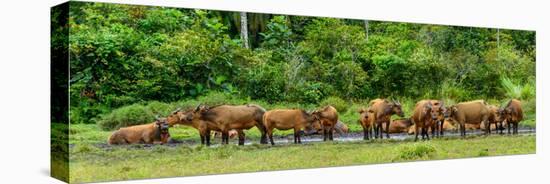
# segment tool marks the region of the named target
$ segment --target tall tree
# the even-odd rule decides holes
[[[364,24],[366,32],[366,39],[368,42],[369,34],[369,24],[368,20],[364,20]]]
[[[247,13],[245,12],[240,12],[241,24],[241,39],[245,48],[249,48],[248,37],[248,26]]]

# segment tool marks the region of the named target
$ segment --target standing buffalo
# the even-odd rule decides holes
[[[506,121],[508,130],[508,134],[510,134],[510,131],[511,127],[509,126],[513,126],[513,134],[517,134],[518,132],[518,126],[519,122],[523,120],[523,112],[522,108],[521,103],[519,100],[513,99],[508,102],[508,103],[505,107],[499,110],[499,115]]]
[[[167,117],[167,121],[170,126],[173,126],[177,124],[181,124],[186,126],[190,126],[198,130],[201,140],[201,144],[211,145],[210,144],[210,135],[211,137],[210,131],[220,131],[220,130],[215,124],[211,123],[201,120],[193,120],[193,109],[184,111],[178,109],[173,112]]]
[[[464,102],[453,105],[450,108],[450,113],[448,117],[459,123],[460,127],[461,136],[466,137],[466,124],[473,124],[478,125],[482,123],[487,124],[490,115],[490,111],[488,107],[487,108],[487,103],[483,100],[475,100],[477,101]]]
[[[264,127],[266,128],[266,132],[271,144],[274,145],[273,136],[273,130],[274,128],[282,130],[294,129],[294,143],[301,143],[300,133],[299,132],[303,129],[307,127],[313,127],[313,129],[317,128],[318,129],[320,125],[318,124],[319,118],[315,115],[306,112],[306,111],[298,109],[278,109],[276,110],[271,110],[264,113],[263,118]]]
[[[363,129],[364,137],[363,139],[365,140],[369,140],[369,138],[372,138],[373,120],[372,116],[372,112],[369,112],[370,109],[366,109],[362,108],[358,111],[360,116],[358,121],[361,125]]]
[[[152,123],[142,125],[138,125],[122,128],[114,132],[109,138],[108,143],[112,145],[121,144],[138,144],[136,143],[145,144],[164,144],[169,141],[170,135],[168,130],[169,126],[165,118],[156,118],[156,121]]]
[[[219,131],[222,132],[222,144],[228,144],[229,140],[229,131],[233,129],[238,132],[239,140],[239,145],[244,145],[245,137],[243,130],[247,130],[255,126],[261,131],[261,144],[267,143],[263,121],[262,117],[266,110],[257,105],[252,105],[240,105],[236,106],[232,105],[221,105],[210,107],[203,105],[199,105],[193,110],[182,115],[189,122],[199,127],[199,131],[201,131],[201,143],[204,136],[207,145],[211,144],[209,140],[211,130]],[[204,132],[200,130],[204,128]]]
[[[443,101],[444,100],[429,100],[432,105],[432,114],[434,114],[438,117],[433,121],[435,121],[432,125],[431,129],[436,131],[432,131],[432,137],[436,136],[435,135],[439,136],[443,136],[444,132],[444,127],[443,129],[445,118],[449,117],[448,116],[448,113]]]
[[[392,114],[396,114],[401,117],[404,117],[404,114],[401,108],[400,102],[392,100],[392,103],[386,99],[376,99],[369,102],[369,110],[372,114],[373,122],[374,122],[375,138],[383,139],[382,130],[383,132],[382,125],[386,122],[386,129],[389,129]],[[389,133],[387,132],[385,137],[390,138]]]
[[[327,139],[332,141],[333,139],[333,134],[334,128],[338,121],[338,113],[336,109],[332,106],[329,105],[324,107],[321,110],[315,111],[311,114],[319,118],[323,131],[324,139],[322,140],[326,141]]]
[[[428,128],[435,127],[435,123],[438,117],[434,110],[433,111],[434,108],[430,100],[420,100],[415,106],[415,108],[413,114],[411,118],[415,125],[415,141],[417,141],[418,137],[418,133],[421,128],[421,134],[423,140],[426,136],[429,141]],[[435,130],[436,129],[432,128],[432,136],[435,131]]]
[[[482,128],[483,126],[484,131],[490,134],[492,129],[494,129],[496,133],[502,133],[503,121],[500,116],[499,113],[499,108],[493,105],[488,105],[487,107],[489,110],[488,124],[483,124]],[[493,128],[493,124],[496,127],[494,128]]]

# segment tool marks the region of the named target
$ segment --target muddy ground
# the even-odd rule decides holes
[[[334,133],[334,141],[341,142],[346,142],[363,141],[363,132],[349,132],[349,133],[341,135]],[[126,147],[132,149],[151,149],[156,145],[148,144],[124,145],[109,145],[106,143],[94,144],[96,147],[108,150],[114,147]],[[167,144],[163,145],[167,147],[190,146],[200,146],[200,139],[197,137],[196,139],[174,140]],[[293,144],[293,135],[291,134],[284,136],[274,136],[275,145],[284,145]],[[317,142],[323,142],[323,135],[311,135],[303,136],[302,134],[301,138],[302,144],[309,144]],[[410,135],[405,133],[399,133],[397,134],[390,134],[390,139],[396,141],[410,141],[414,140],[414,134]],[[530,128],[520,128],[518,131],[519,135],[532,135],[536,134],[536,129]],[[466,133],[468,137],[475,136],[484,136],[484,132],[480,130],[467,130]],[[459,138],[460,134],[456,131],[454,132],[445,132],[443,138]],[[245,145],[258,144],[260,139],[256,137],[246,138]],[[220,146],[221,138],[219,137],[211,137],[211,147],[216,147]],[[237,138],[230,139],[230,144],[237,144]],[[501,136],[511,136],[505,131]],[[72,144],[68,147],[73,148],[75,144]],[[492,131],[492,136],[498,135]],[[384,134],[384,140],[386,140],[385,133]],[[421,138],[419,134],[419,142]],[[439,139],[437,136],[435,139]],[[430,138],[432,138],[430,133]]]

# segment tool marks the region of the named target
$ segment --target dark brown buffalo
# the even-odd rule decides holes
[[[315,111],[311,114],[319,118],[323,131],[324,139],[322,140],[326,141],[327,139],[332,141],[333,139],[333,134],[336,123],[337,125],[338,119],[338,113],[336,109],[332,106],[329,105],[324,107],[321,110]]]
[[[499,110],[499,114],[506,123],[507,124],[508,134],[510,134],[511,127],[512,128],[513,128],[512,134],[517,134],[518,132],[518,125],[523,119],[523,112],[521,104],[521,101],[515,99],[511,99],[505,107]]]
[[[358,111],[359,113],[359,120],[358,120],[361,125],[363,129],[364,136],[364,140],[369,140],[369,138],[372,138],[373,123],[374,124],[372,116],[372,112],[369,112],[369,109],[362,108]]]
[[[261,131],[261,138],[260,143],[267,143],[265,132],[265,128],[263,124],[263,114],[265,113],[265,109],[257,105],[247,104],[249,105],[240,105],[236,106],[232,105],[222,105],[210,107],[203,105],[199,105],[192,111],[185,114],[184,116],[188,122],[202,126],[206,129],[205,132],[206,142],[208,146],[209,144],[210,131],[213,130],[222,132],[222,144],[228,144],[229,140],[229,131],[234,129],[238,132],[239,140],[239,145],[244,145],[245,137],[243,130],[247,130],[255,126]]]
[[[418,137],[418,133],[421,129],[421,134],[423,141],[426,137],[429,141],[428,129],[432,127],[435,127],[435,123],[438,117],[434,110],[433,111],[434,108],[430,100],[422,100],[418,102],[417,102],[411,118],[415,125],[415,141],[417,141]],[[434,133],[436,129],[432,128],[432,133]]]
[[[275,110],[271,110],[264,113],[263,118],[264,127],[266,128],[266,133],[272,145],[274,145],[273,136],[273,129],[283,130],[294,129],[294,143],[301,143],[300,131],[307,127],[320,128],[314,124],[319,122],[319,118],[315,115],[306,112],[306,111],[299,109],[277,109]]]
[[[450,109],[449,118],[455,121],[459,124],[461,136],[466,137],[466,124],[480,125],[482,122],[487,124],[490,115],[490,111],[488,107],[487,108],[487,103],[483,100],[475,100],[477,101],[464,102],[453,105],[448,109]]]
[[[122,128],[114,132],[109,138],[108,143],[112,145],[123,144],[164,144],[168,142],[170,138],[169,130],[169,126],[165,118],[158,118],[155,122],[147,124],[142,125],[138,125]]]
[[[411,120],[409,119],[396,119],[398,120],[393,120],[390,124],[389,128],[389,132],[390,134],[397,133],[408,133],[408,132],[410,128],[413,124]],[[386,132],[388,131],[383,127],[384,128],[383,131]]]
[[[386,122],[386,129],[389,129],[391,118],[392,115],[396,114],[401,117],[404,117],[404,114],[401,108],[400,102],[392,100],[392,103],[386,99],[376,99],[369,102],[369,113],[371,111],[374,124],[375,138],[383,139],[382,130],[382,125]],[[386,133],[386,137],[389,138],[389,133]]]

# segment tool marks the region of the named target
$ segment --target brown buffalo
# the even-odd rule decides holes
[[[109,145],[126,144],[164,144],[168,142],[170,138],[169,130],[169,126],[165,118],[158,118],[155,122],[147,124],[142,125],[138,125],[122,128],[114,132],[110,137],[108,141]]]
[[[512,99],[507,104],[504,108],[500,109],[499,110],[499,116],[505,121],[506,121],[508,132],[508,134],[510,134],[511,126],[513,126],[513,134],[517,134],[518,132],[518,126],[519,122],[523,120],[523,112],[520,100]]]
[[[173,126],[177,124],[185,125],[186,126],[190,126],[198,130],[201,140],[201,144],[205,144],[210,145],[210,135],[211,137],[210,131],[220,131],[220,130],[215,124],[200,120],[197,120],[193,121],[192,117],[193,109],[185,110],[185,111],[178,109],[174,111],[167,117],[167,121],[170,126]]]
[[[274,110],[271,110],[264,113],[263,118],[264,127],[266,128],[266,133],[272,145],[274,145],[273,136],[273,129],[283,130],[294,129],[294,143],[301,143],[300,131],[307,127],[312,127],[316,126],[315,123],[319,124],[319,118],[315,115],[306,112],[306,111],[299,109],[278,109]]]
[[[260,142],[261,144],[267,143],[265,133],[265,129],[262,118],[265,111],[261,106],[249,104],[247,105],[240,105],[236,106],[232,105],[221,105],[210,107],[203,105],[197,106],[194,110],[181,114],[180,119],[184,118],[189,123],[194,126],[197,126],[201,134],[201,143],[204,138],[207,145],[210,145],[210,130],[218,131],[222,132],[222,144],[228,144],[229,140],[229,131],[234,129],[238,132],[239,140],[239,145],[244,145],[245,137],[243,130],[247,130],[255,126],[260,130],[262,136]]]
[[[339,119],[334,128],[334,133],[336,133],[342,136],[348,133],[349,131],[349,130],[348,126],[344,123],[341,121]],[[318,129],[314,129],[314,127],[306,127],[304,131],[304,135],[306,135],[321,134],[323,130],[319,125]]]
[[[369,102],[369,110],[372,114],[373,121],[375,134],[375,138],[383,139],[382,130],[382,125],[386,122],[386,129],[389,129],[392,114],[396,114],[401,117],[404,117],[404,114],[401,108],[400,102],[392,100],[392,103],[386,99],[376,99]],[[386,133],[386,137],[389,138],[389,133]]]
[[[491,131],[491,130],[495,130],[495,132],[500,133],[498,132],[502,133],[503,131],[502,129],[503,125],[503,121],[500,116],[499,113],[499,108],[496,106],[492,105],[488,105],[489,113],[490,113],[489,116],[488,121],[489,123],[481,125],[482,129],[489,133],[490,135]]]
[[[393,120],[390,124],[389,128],[389,132],[390,134],[397,133],[408,133],[408,132],[410,128],[413,124],[411,120],[409,119],[399,119],[397,120]],[[387,133],[387,131],[384,126],[383,129],[384,127],[383,131]]]
[[[483,100],[475,100],[477,101],[464,102],[453,105],[449,108],[450,110],[449,118],[453,119],[455,121],[459,124],[461,136],[466,137],[466,124],[473,124],[478,125],[482,123],[487,123],[490,115],[490,111],[488,107],[487,108],[487,103]]]
[[[443,100],[429,100],[432,105],[431,113],[436,115],[438,117],[433,121],[435,121],[432,125],[431,129],[437,131],[431,131],[433,137],[437,135],[438,136],[443,136],[444,132],[444,122],[446,117],[447,119],[448,115],[447,109],[445,106]]]
[[[324,137],[323,140],[326,141],[327,139],[332,141],[333,139],[333,134],[335,126],[338,121],[338,113],[336,109],[332,106],[329,105],[324,107],[321,110],[315,111],[311,114],[319,118],[323,132]]]
[[[433,112],[438,112],[433,110],[434,108],[430,100],[422,100],[418,102],[417,102],[412,116],[411,119],[414,123],[415,125],[415,141],[417,141],[418,137],[418,133],[421,129],[421,133],[422,139],[425,139],[425,135],[429,141],[429,139],[428,130],[432,127],[435,127],[435,122],[437,121],[438,115],[438,114]],[[434,133],[435,128],[432,128],[432,133]]]
[[[359,113],[359,120],[358,120],[362,127],[363,128],[364,140],[369,140],[369,138],[372,138],[373,120],[372,116],[372,112],[369,112],[369,109],[366,109],[362,108],[358,111]]]

